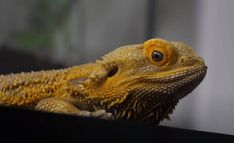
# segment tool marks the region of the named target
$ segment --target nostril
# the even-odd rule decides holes
[[[116,66],[112,68],[107,75],[107,77],[111,77],[115,75],[118,71],[119,70],[118,66]]]
[[[186,60],[185,57],[181,57],[180,59],[180,63],[183,64],[184,64]]]

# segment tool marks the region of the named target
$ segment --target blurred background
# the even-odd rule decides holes
[[[197,89],[189,96],[181,100],[171,117],[171,121],[163,121],[161,125],[205,131],[222,133],[234,135],[234,55],[234,14],[234,0],[179,0],[175,1],[171,0],[114,0],[116,1],[102,0],[96,1],[90,0],[0,0],[0,73],[5,74],[26,71],[67,67],[93,61],[103,55],[122,45],[141,43],[145,40],[150,38],[157,37],[164,38],[168,40],[178,40],[189,44],[194,47],[195,51],[204,58],[208,67],[208,72],[206,77]]]

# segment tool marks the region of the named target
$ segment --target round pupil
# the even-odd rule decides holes
[[[163,59],[163,54],[162,53],[158,51],[154,51],[152,54],[152,57],[154,61],[162,61]]]

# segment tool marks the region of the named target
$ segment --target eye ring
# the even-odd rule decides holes
[[[153,51],[151,55],[152,59],[156,62],[159,62],[163,60],[164,58],[164,54],[162,52],[158,51]]]
[[[144,42],[144,52],[149,61],[151,61],[151,63],[157,66],[161,66],[160,67],[164,66],[169,65],[176,59],[176,55],[175,54],[172,46],[171,43],[165,40],[157,38],[153,39],[151,39]]]

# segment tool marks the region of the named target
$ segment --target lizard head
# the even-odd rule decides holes
[[[93,81],[87,88],[86,94],[89,94],[89,99],[97,106],[105,109],[113,113],[116,118],[121,119],[130,119],[147,121],[155,123],[158,123],[165,118],[169,117],[168,115],[172,112],[178,101],[188,94],[199,85],[205,76],[207,68],[202,58],[196,55],[191,47],[181,42],[171,42],[161,39],[152,39],[140,44],[121,47],[106,55],[102,59],[97,61],[96,64],[100,65],[104,69],[105,73],[100,76],[100,80]]]

